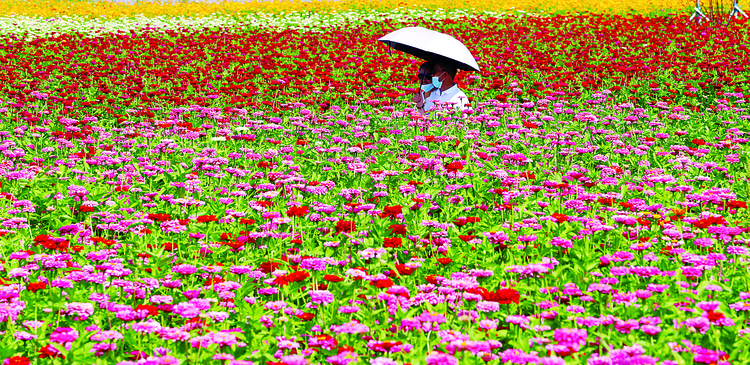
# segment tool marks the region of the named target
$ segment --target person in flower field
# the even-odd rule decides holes
[[[452,62],[443,59],[436,62],[432,71],[432,84],[435,89],[424,103],[423,108],[419,112],[428,112],[436,108],[436,105],[440,103],[446,103],[457,109],[462,110],[468,107],[469,103],[468,99],[464,92],[460,90],[454,80],[458,70],[456,66]],[[417,103],[417,107],[421,106]]]
[[[433,84],[432,79],[432,74],[435,64],[430,62],[424,62],[420,67],[418,73],[418,80],[421,88],[414,95],[412,100],[416,105],[418,110],[421,114],[425,114],[425,104],[430,98],[436,88]]]

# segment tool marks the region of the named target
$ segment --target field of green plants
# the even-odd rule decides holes
[[[750,299],[748,263],[748,119],[748,33],[743,19],[724,26],[688,23],[686,18],[600,15],[516,16],[465,11],[282,14],[248,17],[93,19],[80,17],[0,19],[0,252],[2,267],[0,293],[0,358],[7,364],[255,364],[259,365],[348,364],[590,364],[747,364]],[[388,48],[376,40],[395,29],[415,25],[442,31],[464,42],[478,59],[482,72],[459,72],[457,82],[471,100],[468,110],[438,109],[421,116],[412,102],[420,60]]]

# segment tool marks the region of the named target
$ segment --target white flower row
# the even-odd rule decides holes
[[[173,30],[234,29],[294,29],[299,31],[318,32],[340,28],[353,24],[362,24],[365,20],[374,22],[389,20],[401,22],[410,22],[420,20],[439,20],[460,18],[470,16],[477,17],[490,16],[494,17],[505,16],[538,16],[538,15],[512,10],[508,12],[496,12],[465,10],[453,10],[449,12],[439,9],[434,11],[399,8],[388,12],[362,11],[331,12],[327,13],[311,12],[293,12],[276,14],[262,13],[235,15],[214,14],[207,16],[164,16],[148,17],[141,15],[133,17],[114,18],[100,17],[96,18],[76,16],[64,16],[53,18],[32,17],[20,15],[0,17],[0,35],[14,35],[28,39],[76,32],[94,36],[109,33],[149,30],[156,31]]]

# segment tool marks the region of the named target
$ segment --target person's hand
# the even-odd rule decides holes
[[[424,107],[423,97],[422,96],[420,92],[416,92],[418,93],[415,93],[412,99],[412,102],[416,103],[417,107],[420,108]]]

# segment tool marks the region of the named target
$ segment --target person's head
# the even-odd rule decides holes
[[[418,73],[418,79],[420,84],[423,85],[428,84],[432,82],[432,76],[433,72],[434,64],[430,62],[424,62],[420,67]]]
[[[439,60],[433,68],[433,83],[438,88],[438,84],[452,86],[455,77],[457,72],[457,67],[453,63],[443,60]]]
[[[421,90],[426,93],[430,92],[435,88],[432,84],[432,76],[433,72],[434,64],[430,62],[424,62],[420,67],[418,74],[418,78],[420,85]]]

